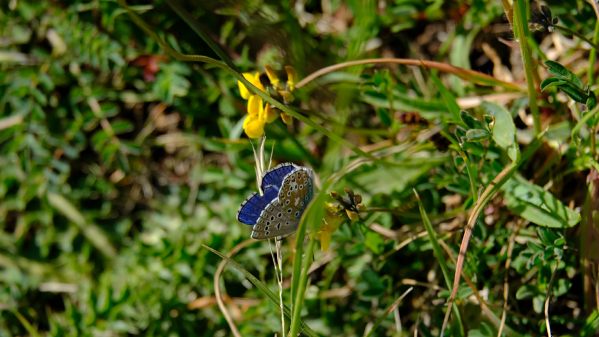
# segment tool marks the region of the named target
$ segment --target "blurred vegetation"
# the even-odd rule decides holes
[[[518,0],[525,20],[515,20],[510,1],[296,1],[187,1],[182,8],[195,23],[192,28],[166,1],[128,3],[157,36],[150,36],[116,0],[62,1],[8,0],[0,5],[0,336],[231,336],[231,331],[215,300],[214,276],[221,259],[202,244],[225,254],[250,237],[250,228],[235,221],[238,206],[255,187],[254,155],[242,127],[247,108],[232,73],[212,64],[177,61],[158,44],[157,37],[181,53],[220,57],[203,38],[216,42],[240,71],[263,71],[266,64],[280,71],[287,65],[294,67],[300,80],[315,71],[343,62],[373,58],[398,58],[441,62],[437,66],[375,63],[339,68],[298,86],[286,107],[297,116],[289,126],[280,120],[266,126],[266,149],[275,163],[289,161],[313,167],[323,188],[308,213],[306,239],[323,238],[321,220],[327,203],[338,203],[340,226],[333,231],[329,248],[295,259],[295,238],[283,240],[285,292],[298,260],[312,262],[301,315],[304,323],[321,336],[439,336],[468,218],[473,214],[471,236],[447,336],[541,336],[594,336],[599,334],[599,167],[596,141],[598,117],[596,48],[599,43],[599,10],[583,0],[534,3]],[[278,307],[243,272],[249,272],[277,292],[268,243],[256,241],[232,257],[244,270],[227,268],[222,277],[226,305],[243,337],[281,334]],[[482,85],[478,73],[490,75]]]

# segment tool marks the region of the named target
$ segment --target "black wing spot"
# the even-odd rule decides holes
[[[291,202],[290,201],[289,199],[285,201],[286,206],[287,205]]]
[[[280,211],[277,215],[278,218],[282,217],[282,213]]]
[[[267,230],[265,233],[265,236],[269,236],[270,234],[269,230],[268,232]]]
[[[299,217],[300,213],[301,212],[297,211],[296,210],[295,215],[296,218]]]
[[[274,220],[274,216],[271,216],[270,219],[271,221]]]
[[[278,224],[277,222],[276,228],[279,230],[281,226],[281,225],[280,221]]]
[[[288,208],[287,211],[289,213],[291,213],[292,209],[291,211],[291,208]]]
[[[269,226],[265,226],[264,230],[265,228],[265,231],[267,231],[269,230]]]

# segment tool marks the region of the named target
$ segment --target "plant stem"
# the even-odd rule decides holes
[[[595,26],[593,39],[592,48],[590,51],[589,58],[588,78],[588,86],[591,87],[594,85],[595,81],[594,73],[595,71],[595,65],[597,53],[597,43],[599,43],[599,17],[596,21]]]
[[[513,8],[514,10],[514,29],[520,45],[526,77],[530,108],[533,119],[534,132],[536,136],[541,132],[541,128],[538,105],[537,104],[537,97],[536,84],[534,83],[533,64],[530,50],[528,45],[530,34],[527,23],[527,13],[525,0],[517,0],[514,4]]]
[[[523,91],[523,88],[514,83],[502,81],[486,74],[471,70],[458,67],[445,63],[433,61],[413,59],[391,58],[375,58],[371,59],[366,59],[343,62],[322,68],[308,75],[296,84],[296,88],[300,88],[319,77],[344,68],[361,65],[372,64],[398,64],[412,66],[421,66],[427,68],[432,68],[455,75],[465,80],[471,81],[483,85],[499,86],[512,90]]]
[[[304,296],[308,281],[308,272],[313,253],[316,243],[314,236],[310,236],[307,250],[305,252],[302,263],[302,268],[298,284],[298,287],[293,295],[294,295],[294,299],[292,307],[292,317],[290,327],[290,331],[288,336],[297,336],[299,329],[300,325],[301,311],[303,304]]]
[[[575,36],[580,39],[590,44],[592,48],[596,48],[597,46],[597,41],[592,41],[587,38],[583,35],[568,28],[564,26],[558,25],[553,25],[553,27],[566,33]]]

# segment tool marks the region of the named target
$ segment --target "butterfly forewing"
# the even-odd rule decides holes
[[[278,165],[272,169],[269,170],[263,175],[261,184],[262,190],[266,186],[273,185],[280,188],[286,176],[292,172],[298,169],[299,167],[291,163],[284,163]]]
[[[263,188],[264,195],[260,196],[258,193],[254,193],[243,202],[240,207],[238,211],[237,218],[239,222],[249,225],[254,225],[257,221],[263,211],[267,206],[270,203],[278,197],[278,188],[274,186],[270,185]]]

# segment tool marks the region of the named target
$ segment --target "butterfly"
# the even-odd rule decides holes
[[[313,173],[311,169],[290,163],[283,163],[267,171],[262,178],[261,187],[263,195],[255,192],[251,195],[241,204],[237,216],[239,222],[253,226],[251,236],[255,239],[267,239],[289,235],[296,230],[303,213],[313,196]]]

